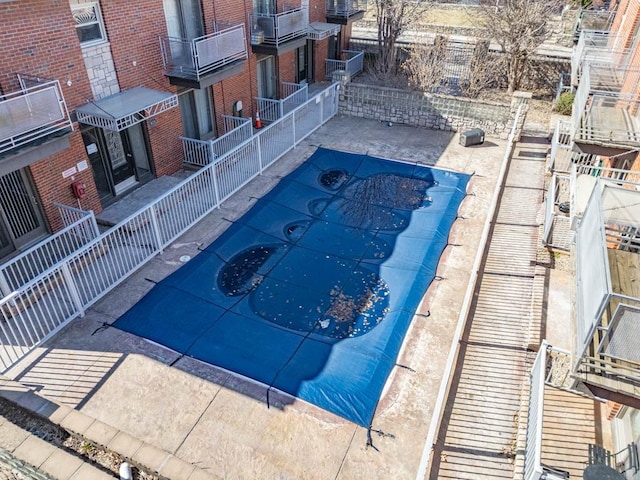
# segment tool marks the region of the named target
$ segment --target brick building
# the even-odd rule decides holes
[[[0,53],[0,259],[12,255],[62,227],[56,203],[98,211],[153,178],[177,172],[184,162],[181,136],[207,141],[225,133],[223,116],[254,117],[257,98],[282,98],[282,83],[310,84],[325,80],[325,60],[339,58],[350,36],[351,23],[362,16],[367,5],[357,0],[305,0],[296,6],[273,0],[144,0],[140,2],[63,0],[0,0],[0,39],[4,47]]]

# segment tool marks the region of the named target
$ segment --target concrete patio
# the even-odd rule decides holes
[[[506,141],[490,139],[481,146],[460,147],[457,134],[419,129],[338,115],[274,165],[91,308],[83,318],[74,321],[6,373],[9,377],[54,403],[37,407],[41,412],[58,403],[84,413],[84,435],[91,440],[89,426],[94,420],[126,435],[139,445],[129,456],[153,469],[166,468],[168,455],[191,465],[169,478],[195,478],[193,472],[208,472],[214,478],[266,478],[293,479],[316,478],[416,478],[442,375],[505,150]],[[441,280],[433,282],[423,299],[407,335],[398,362],[401,366],[392,371],[374,418],[371,436],[373,447],[367,446],[367,430],[297,399],[271,392],[268,399],[264,386],[181,355],[109,326],[157,283],[214,240],[234,220],[238,218],[283,177],[310,156],[317,146],[424,164],[474,174],[444,252],[437,273]],[[142,441],[155,455],[140,455]],[[117,435],[103,442],[113,442]]]

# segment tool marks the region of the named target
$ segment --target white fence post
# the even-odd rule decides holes
[[[264,169],[262,155],[261,143],[260,139],[261,137],[262,136],[258,135],[254,137],[256,142],[256,150],[258,155],[259,171],[261,175]]]
[[[64,262],[61,266],[61,272],[63,276],[65,282],[69,290],[70,295],[74,305],[80,316],[80,317],[84,317],[85,313],[84,306],[70,271],[68,263]]]
[[[163,252],[163,242],[160,230],[159,224],[155,207],[153,204],[149,209],[149,211],[153,233],[153,235],[157,245],[157,250],[160,254]]]

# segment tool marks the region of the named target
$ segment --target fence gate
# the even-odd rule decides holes
[[[37,203],[37,198],[33,189],[27,172],[23,169],[0,176],[0,259],[19,248],[47,234],[43,216]]]

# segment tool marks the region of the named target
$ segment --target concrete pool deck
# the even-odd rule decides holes
[[[215,478],[415,478],[447,358],[507,142],[490,138],[483,146],[460,147],[457,134],[426,130],[338,115],[238,193],[90,309],[82,319],[75,320],[8,372],[7,376],[56,403],[67,406],[145,443],[166,463],[166,452]],[[425,295],[407,335],[395,369],[390,376],[374,418],[372,440],[375,448],[367,447],[367,430],[295,398],[271,393],[267,403],[266,388],[108,326],[152,288],[153,284],[181,266],[181,257],[197,255],[199,248],[212,242],[230,222],[240,217],[256,200],[313,153],[317,146],[419,163],[474,174],[450,235],[449,246],[445,249],[437,273],[441,280],[432,283]],[[188,478],[195,470],[190,468],[169,478]],[[138,457],[139,461],[159,462],[150,455]]]

